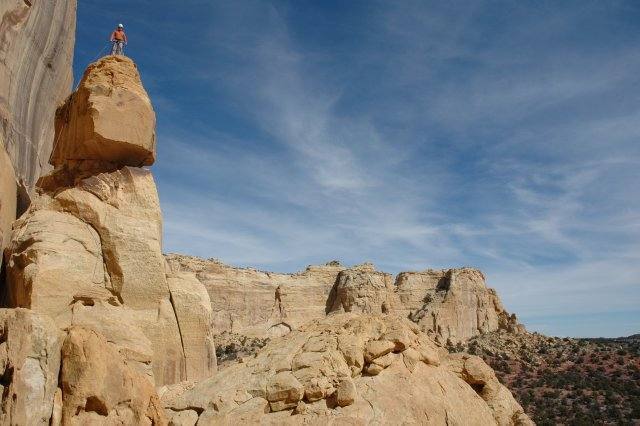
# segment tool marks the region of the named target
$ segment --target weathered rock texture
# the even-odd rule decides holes
[[[0,4],[0,249],[4,248],[10,228],[11,221],[15,219],[18,182],[30,190],[41,172],[48,169],[47,160],[52,148],[54,132],[53,125],[54,111],[71,91],[73,48],[75,33],[76,0],[54,1],[43,1],[3,0]]]
[[[155,129],[155,114],[148,96],[143,86],[135,63],[130,59],[123,56],[110,56],[90,65],[85,72],[77,90],[56,113],[56,144],[51,155],[50,163],[57,167],[72,161],[91,161],[133,166],[147,166],[154,163],[156,150]]]
[[[9,242],[11,225],[16,216],[17,198],[17,191],[16,178],[13,165],[0,140],[0,253]],[[2,265],[2,256],[0,256],[0,268]]]
[[[71,328],[62,348],[62,362],[60,376],[60,382],[62,393],[62,424],[69,425],[104,424],[141,425],[146,424],[161,425],[167,423],[154,388],[149,381],[128,366],[117,350],[102,336],[94,331],[79,327]]]
[[[388,315],[350,314],[333,314],[322,320],[312,322],[281,338],[274,339],[253,358],[234,365],[199,383],[184,383],[161,389],[160,396],[170,418],[186,410],[192,422],[198,415],[198,424],[453,424],[501,425],[530,424],[529,420],[508,390],[498,383],[492,370],[477,357],[451,359],[445,350],[437,345],[408,320]]]
[[[327,310],[327,300],[338,275],[343,268],[338,266],[311,266],[302,272],[294,274],[283,274],[264,272],[253,269],[234,268],[215,261],[211,261],[185,256],[173,255],[166,258],[175,270],[194,273],[204,285],[211,301],[214,327],[217,333],[225,331],[241,333],[246,335],[278,337],[287,333],[312,319],[323,317]]]
[[[407,272],[399,274],[396,280],[396,290],[403,307],[402,311],[412,320],[417,323],[437,340],[455,342],[464,341],[474,336],[502,329],[512,332],[519,332],[524,329],[517,321],[516,317],[507,313],[494,289],[486,287],[484,275],[479,270],[470,268],[443,270],[429,270],[422,272]]]
[[[52,324],[50,319],[24,309],[0,309],[0,387],[1,402],[0,411],[0,425],[49,425],[53,410],[54,398],[58,384],[58,377],[60,366],[60,352],[64,335]]]
[[[190,273],[175,274],[167,268],[161,249],[162,217],[156,188],[151,171],[127,166],[145,148],[145,158],[152,162],[155,151],[155,117],[134,65],[130,59],[107,57],[90,66],[79,89],[61,109],[73,125],[59,131],[59,146],[54,153],[56,170],[39,180],[39,193],[23,216],[15,222],[11,242],[5,253],[7,284],[4,297],[10,307],[25,307],[52,317],[59,327],[80,326],[94,330],[116,345],[121,356],[136,370],[157,385],[204,378],[216,370],[216,365],[211,333],[211,303],[202,284]],[[136,118],[135,123],[119,121],[122,108],[120,102],[126,102],[127,113]],[[88,161],[72,155],[78,152],[88,153]],[[102,150],[92,149],[97,141],[105,146]],[[128,131],[120,130],[123,126],[130,126]]]
[[[389,274],[378,271],[369,263],[346,269],[338,264],[308,267],[305,271],[293,274],[280,274],[230,267],[216,261],[178,255],[167,255],[167,261],[179,269],[195,273],[209,293],[212,304],[216,333],[226,331],[254,337],[269,337],[283,335],[312,319],[319,319],[332,312],[391,313],[406,317],[420,325],[421,329],[440,342],[456,343],[484,333],[501,330],[517,333],[524,330],[515,317],[506,312],[494,290],[486,286],[483,274],[475,269],[467,268],[400,273],[395,279]]]

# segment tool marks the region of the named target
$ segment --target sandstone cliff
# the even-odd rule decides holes
[[[70,92],[72,81],[72,63],[75,34],[76,0],[44,1],[3,0],[0,4],[0,246],[4,248],[10,223],[16,216],[16,201],[18,182],[26,188],[24,195],[30,191],[43,170],[48,170],[47,160],[52,147],[54,134],[53,118],[56,108]]]
[[[78,89],[60,108],[56,116],[56,136],[59,141],[51,158],[56,170],[38,180],[38,190],[29,208],[14,224],[10,243],[5,251],[6,281],[4,299],[8,307],[29,309],[54,325],[54,329],[69,333],[62,349],[60,383],[52,379],[62,390],[59,415],[64,423],[93,421],[96,413],[112,421],[130,424],[154,417],[154,386],[207,377],[217,369],[211,323],[211,303],[204,287],[192,274],[172,270],[162,255],[162,216],[154,179],[149,170],[127,166],[142,152],[147,165],[155,159],[155,115],[133,60],[122,57],[106,57],[88,67]],[[133,100],[129,112],[137,118],[135,125],[120,130],[119,112],[122,99]]]
[[[438,342],[455,344],[481,334],[501,330],[517,333],[525,330],[514,315],[507,313],[495,291],[486,286],[484,275],[478,270],[467,268],[400,273],[397,277],[378,271],[369,263],[346,269],[338,264],[308,267],[305,271],[292,274],[269,273],[245,268],[234,268],[216,261],[172,254],[167,256],[167,261],[176,269],[194,273],[207,289],[211,300],[216,333],[228,332],[242,334],[253,337],[270,337],[282,335],[312,319],[320,319],[332,312],[388,313],[406,317],[415,322]]]

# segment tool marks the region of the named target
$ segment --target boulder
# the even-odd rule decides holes
[[[90,65],[87,68],[77,89],[57,111],[55,123],[56,135],[56,142],[49,162],[57,168],[78,161],[91,161],[122,166],[147,166],[154,163],[156,154],[155,115],[147,93],[142,85],[139,73],[135,64],[131,59],[123,56],[107,56]]]
[[[445,360],[445,367],[469,384],[488,405],[498,425],[504,426],[515,425],[529,426],[534,424],[514,398],[509,390],[499,382],[493,370],[479,357],[462,353],[452,354]]]
[[[62,423],[70,425],[95,424],[166,424],[166,419],[153,386],[140,374],[128,366],[115,347],[102,336],[94,331],[79,327],[72,327],[62,347],[62,359],[60,377],[60,383],[62,391]]]
[[[60,366],[60,352],[63,340],[63,334],[52,323],[50,319],[25,309],[0,309],[0,374],[2,378],[0,386],[1,403],[0,408],[0,425],[49,425],[54,409],[54,401],[58,384],[58,378]]]
[[[165,409],[171,412],[190,410],[199,414],[198,424],[326,424],[465,424],[480,425],[501,424],[504,415],[521,416],[522,412],[510,411],[517,408],[511,394],[502,393],[504,412],[498,412],[492,398],[484,399],[475,388],[463,379],[447,361],[433,365],[423,353],[434,354],[440,359],[448,360],[447,351],[433,342],[408,320],[390,315],[338,313],[319,320],[314,320],[283,337],[273,339],[252,358],[230,366],[211,377],[197,383],[173,385],[165,389],[161,397]],[[400,330],[405,337],[402,347],[389,340],[385,345],[370,342],[384,342],[384,335],[397,334]],[[365,370],[376,361],[384,358],[375,377],[364,373],[357,363],[363,363]],[[412,368],[406,366],[405,359],[413,359]]]

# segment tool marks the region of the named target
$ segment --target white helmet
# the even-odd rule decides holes
[[[118,24],[118,28],[123,28],[124,27],[123,24],[119,23],[121,24]]]

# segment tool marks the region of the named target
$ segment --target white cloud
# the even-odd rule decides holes
[[[551,41],[577,18],[576,11],[562,9],[550,20],[523,19],[527,12],[515,5],[517,21],[500,28],[505,33],[486,46],[477,43],[489,30],[477,22],[486,5],[465,9],[449,6],[425,8],[423,2],[375,3],[370,16],[363,16],[365,39],[331,56],[337,49],[307,46],[289,26],[288,11],[258,3],[234,4],[218,9],[208,45],[219,55],[199,59],[195,80],[224,101],[229,113],[242,119],[243,131],[212,129],[205,122],[166,128],[161,136],[160,190],[165,214],[166,248],[268,269],[297,270],[309,263],[338,258],[349,264],[369,260],[390,271],[471,264],[487,270],[490,281],[506,299],[508,307],[526,317],[630,310],[639,296],[640,199],[632,189],[639,187],[640,105],[625,98],[637,77],[638,56],[621,44],[615,50],[577,51],[574,47],[533,42],[528,39],[539,34]],[[528,46],[526,54],[519,50],[518,42]]]

